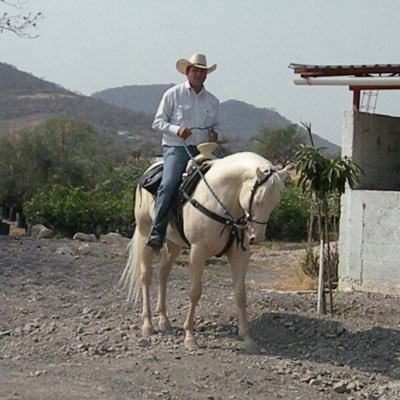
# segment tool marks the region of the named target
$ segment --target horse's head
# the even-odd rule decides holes
[[[241,191],[239,200],[242,208],[245,211],[248,222],[248,235],[249,243],[252,244],[262,241],[265,237],[265,229],[270,215],[274,207],[279,203],[281,196],[281,192],[284,186],[284,182],[288,175],[291,167],[289,165],[283,169],[276,171],[270,167],[266,169],[256,168],[256,178],[246,182]]]

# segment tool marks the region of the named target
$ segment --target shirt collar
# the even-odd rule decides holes
[[[185,88],[192,90],[193,90],[190,85],[189,81],[187,79],[184,84],[185,86]],[[201,90],[197,95],[204,93],[206,90],[204,86],[204,84]]]

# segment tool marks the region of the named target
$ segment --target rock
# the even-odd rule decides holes
[[[141,347],[146,347],[150,346],[151,342],[150,339],[146,338],[140,338],[138,341],[138,346]]]
[[[87,242],[96,242],[97,240],[96,236],[93,234],[88,234],[80,232],[77,232],[73,237],[74,240],[77,240]]]
[[[320,386],[322,384],[322,380],[318,378],[314,378],[310,380],[309,383],[310,385],[315,386]]]
[[[41,224],[35,224],[37,225],[33,225],[31,229],[31,237],[34,239],[40,239],[51,238],[54,236],[54,232],[50,229],[49,229],[45,226]]]
[[[84,307],[82,311],[82,314],[85,315],[90,314],[93,310],[89,307]]]
[[[333,385],[333,390],[337,393],[343,394],[346,393],[347,389],[347,383],[344,381],[342,380]]]
[[[31,373],[31,376],[38,377],[42,375],[47,373],[47,371],[45,370],[36,370],[35,372]]]
[[[73,256],[75,255],[74,251],[70,248],[66,246],[64,246],[57,248],[55,251],[56,254],[66,255],[69,256]]]
[[[100,241],[103,243],[120,245],[121,246],[125,246],[129,244],[130,240],[131,239],[126,238],[121,235],[117,233],[109,233],[105,235],[100,235]]]
[[[106,315],[106,311],[104,310],[100,310],[98,311],[94,314],[94,318],[97,319],[101,319],[105,317]]]
[[[392,372],[393,376],[397,378],[398,379],[400,379],[400,367],[396,367],[398,368],[394,368]]]
[[[91,250],[91,248],[89,244],[87,243],[82,244],[78,249],[78,252],[82,255],[86,255],[90,254]]]

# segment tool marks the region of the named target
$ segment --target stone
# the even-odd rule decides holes
[[[57,248],[55,251],[56,254],[66,255],[69,256],[73,256],[76,254],[73,251],[73,250],[66,246],[64,246]]]
[[[54,236],[54,232],[52,230],[41,224],[35,224],[37,225],[33,225],[31,229],[31,237],[34,239],[40,239],[51,238]]]
[[[138,346],[141,347],[146,347],[150,346],[150,342],[151,343],[150,339],[146,338],[140,338],[138,341]]]
[[[97,240],[96,236],[93,234],[88,234],[80,232],[77,232],[73,237],[74,240],[77,240],[87,242],[96,242]]]
[[[100,241],[103,243],[119,245],[124,246],[128,245],[130,241],[130,239],[124,237],[118,233],[114,233],[112,232],[105,235],[100,235]]]
[[[334,384],[333,389],[336,393],[338,393],[342,394],[346,393],[347,389],[347,385],[345,381],[342,380]]]

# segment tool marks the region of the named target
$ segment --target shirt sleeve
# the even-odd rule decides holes
[[[213,125],[213,130],[217,133],[218,137],[218,141],[222,138],[221,127],[220,128],[219,112],[220,104],[218,100],[217,101],[216,99],[215,114]]]
[[[173,94],[166,92],[163,96],[161,100],[154,119],[153,122],[152,127],[155,131],[172,136],[176,136],[180,126],[176,125],[170,123],[170,119],[173,112]]]

